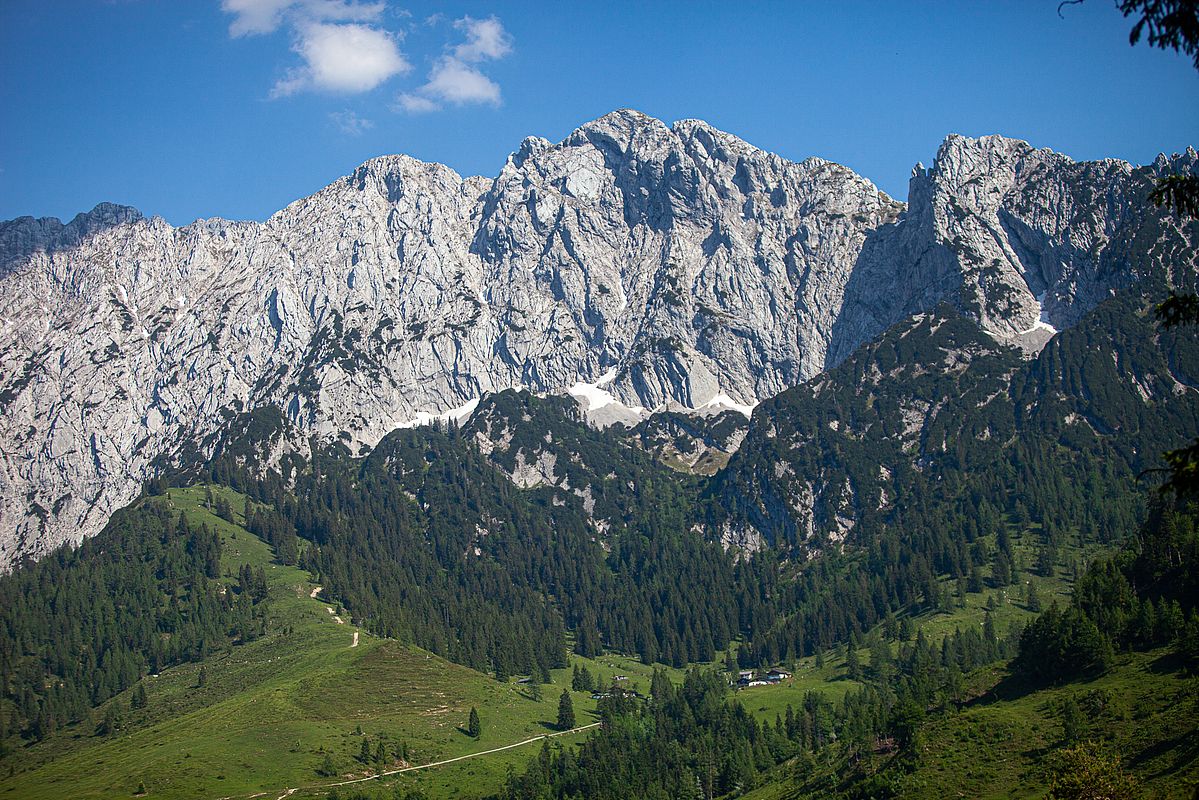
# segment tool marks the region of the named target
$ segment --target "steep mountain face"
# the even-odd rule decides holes
[[[878,341],[860,349],[846,362],[815,380],[765,401],[752,421],[746,440],[725,471],[715,478],[712,492],[723,512],[717,529],[725,542],[753,551],[770,544],[816,552],[830,544],[840,544],[863,519],[880,520],[888,514],[897,498],[910,496],[910,474],[929,468],[946,447],[964,437],[967,446],[1009,436],[1011,430],[992,434],[971,430],[978,408],[1003,395],[1021,360],[1016,349],[1001,344],[946,305],[932,313],[919,315],[894,327]]]
[[[1199,432],[1199,348],[1191,331],[1160,332],[1149,310],[1164,294],[1129,291],[1102,304],[1027,361],[948,305],[900,324],[821,377],[766,401],[755,413],[742,447],[709,486],[716,530],[726,541],[753,550],[772,543],[797,552],[815,553],[859,534],[856,544],[866,546],[887,528],[932,528],[940,509],[975,506],[984,498],[995,508],[1022,508],[1049,524],[1127,530],[1131,521],[1113,522],[1125,497],[1139,495],[1138,474],[1161,465],[1161,452],[1182,445]],[[1064,497],[1078,498],[1080,485],[1088,506],[1067,506]]]
[[[463,420],[483,394],[513,387],[575,395],[597,419],[635,422],[663,405],[743,409],[816,375],[897,321],[948,299],[998,337],[1035,348],[1051,327],[1069,325],[1110,291],[1144,273],[1193,269],[1195,229],[1180,229],[1143,201],[1151,174],[1195,167],[1195,152],[1139,170],[1117,161],[1083,164],[1003,138],[947,139],[932,169],[915,173],[908,208],[845,168],[819,159],[791,163],[698,121],[665,124],[628,110],[586,124],[560,144],[528,138],[494,179],[462,178],[446,167],[397,156],[380,158],[260,224],[206,219],[180,229],[121,207],[102,206],[68,224],[25,218],[0,225],[0,438],[0,566],[94,532],[153,473],[155,460],[218,429],[231,414],[267,405],[282,409],[298,430],[363,449],[398,427],[445,414]]]

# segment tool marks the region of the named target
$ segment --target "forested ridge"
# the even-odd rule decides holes
[[[796,580],[781,583],[752,640],[751,664],[825,648],[904,609],[945,607],[966,588],[1015,584],[1021,571],[1050,571],[1067,543],[1112,545],[1134,530],[1144,514],[1146,471],[1161,465],[1161,453],[1199,427],[1199,408],[1192,387],[1199,385],[1199,349],[1190,335],[1159,332],[1151,315],[1152,302],[1160,293],[1116,297],[1093,312],[1078,326],[1055,337],[1038,357],[1026,363],[988,339],[972,323],[946,309],[902,325],[814,383],[782,393],[755,417],[743,447],[707,487],[708,507],[717,524],[754,524],[782,549],[821,553]],[[1007,530],[1036,529],[1039,553],[1033,563],[1015,564]],[[798,508],[792,500],[807,497],[812,501]],[[828,547],[843,538],[844,548]]]
[[[319,453],[288,491],[277,480],[260,480],[218,458],[209,477],[247,491],[276,510],[310,544],[301,561],[373,631],[410,641],[464,664],[503,675],[527,674],[564,664],[566,629],[574,630],[576,651],[592,655],[605,646],[674,664],[708,660],[736,634],[739,586],[732,561],[719,545],[696,536],[687,528],[687,503],[672,475],[641,457],[646,476],[631,470],[641,489],[611,504],[619,520],[602,547],[578,497],[552,489],[519,490],[477,451],[464,430],[398,430],[384,439],[364,461],[336,451]],[[581,422],[558,416],[558,427],[591,436]]]
[[[142,677],[178,663],[203,660],[211,653],[260,635],[264,621],[265,580],[257,573],[244,573],[231,585],[221,581],[221,540],[206,526],[191,526],[164,502],[152,501],[117,512],[103,532],[73,550],[67,548],[0,578],[0,682],[9,713],[0,718],[0,736],[19,733],[36,739],[70,723],[88,719],[90,711],[136,683]]]

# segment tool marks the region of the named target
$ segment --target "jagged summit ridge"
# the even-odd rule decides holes
[[[1104,243],[1127,240],[1137,225],[1162,216],[1144,203],[1137,171],[1120,162],[1082,164],[999,137],[947,140],[932,169],[914,176],[910,208],[844,167],[818,158],[792,163],[696,120],[667,124],[624,109],[583,125],[559,144],[527,137],[494,178],[462,177],[448,167],[403,156],[379,157],[261,223],[203,220],[181,228],[106,206],[77,226],[23,218],[0,226],[0,446],[0,564],[92,533],[151,476],[154,459],[219,427],[228,413],[277,405],[305,432],[369,447],[398,425],[464,408],[485,393],[517,386],[551,394],[595,384],[625,408],[703,407],[718,397],[746,407],[819,373],[903,317],[949,299],[1008,341],[1022,341],[1038,319],[1062,328],[1140,269]],[[1185,157],[1154,169],[1195,168]]]

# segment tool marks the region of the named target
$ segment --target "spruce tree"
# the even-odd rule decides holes
[[[1081,740],[1085,731],[1086,720],[1080,707],[1073,697],[1069,697],[1063,702],[1061,715],[1063,728],[1063,736],[1067,744],[1074,744]]]
[[[1038,614],[1042,610],[1042,606],[1040,598],[1034,584],[1031,581],[1028,586],[1026,603],[1028,610]]]
[[[371,760],[371,750],[369,740],[364,737],[361,743],[359,758],[360,762],[364,764],[369,764]]]
[[[568,691],[564,689],[560,697],[558,709],[557,722],[557,727],[561,730],[568,730],[574,728],[576,723],[576,719],[572,700]]]
[[[481,722],[476,708],[472,707],[468,718],[467,733],[473,738],[479,738],[481,734]]]

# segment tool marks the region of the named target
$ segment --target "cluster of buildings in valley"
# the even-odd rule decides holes
[[[764,673],[753,670],[740,670],[738,679],[734,685],[739,689],[744,688],[777,684],[792,677],[792,673],[786,670],[776,668]]]
[[[623,675],[614,675],[612,679],[612,685],[607,689],[600,689],[592,692],[591,699],[596,700],[619,696],[622,697],[640,699],[646,699],[644,695],[634,689],[619,685],[620,683],[628,680],[627,676]]]

